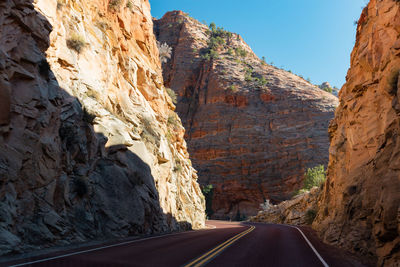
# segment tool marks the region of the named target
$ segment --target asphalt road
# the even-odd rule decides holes
[[[344,262],[324,258],[318,251],[318,247],[311,243],[305,235],[299,229],[288,226],[280,225],[214,221],[206,222],[214,229],[185,232],[144,239],[80,249],[47,255],[8,263],[7,266],[119,266],[183,266],[187,267],[200,266],[305,266],[309,267],[316,266],[347,266]],[[330,252],[324,249],[325,254]]]

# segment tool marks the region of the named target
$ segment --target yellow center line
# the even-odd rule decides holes
[[[197,267],[202,265],[209,260],[214,257],[228,247],[241,238],[255,229],[255,228],[256,227],[252,226],[250,228],[238,234],[209,251],[193,261],[186,265],[183,266],[186,267]]]
[[[250,229],[246,229],[246,230],[238,234],[226,241],[214,248],[192,262],[191,264],[193,264],[208,256],[210,254],[214,252],[214,251],[219,249],[225,245],[229,244],[229,243],[233,242],[238,238],[246,233]]]

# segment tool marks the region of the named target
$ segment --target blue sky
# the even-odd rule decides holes
[[[274,62],[274,65],[311,79],[314,84],[319,84],[326,81],[339,88],[343,85],[350,62],[350,54],[354,45],[356,26],[352,23],[359,18],[362,9],[366,4],[367,0],[337,0],[333,1],[325,0],[251,0],[246,1],[240,0],[150,0],[153,17],[161,18],[167,11],[176,10],[182,10],[200,21],[215,22],[217,26],[222,27],[232,32],[239,33],[259,57],[265,56],[268,63]]]

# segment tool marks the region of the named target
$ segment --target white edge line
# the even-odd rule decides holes
[[[329,266],[324,260],[318,252],[314,247],[311,242],[310,242],[306,236],[299,228],[295,226],[287,225],[287,226],[297,229],[301,234],[310,247],[319,259],[324,266],[325,267],[329,267]]]
[[[71,256],[85,253],[104,249],[114,247],[120,246],[128,244],[147,240],[152,239],[161,238],[163,237],[176,235],[194,232],[194,230],[190,231],[183,232],[170,234],[168,234],[159,236],[151,237],[140,239],[129,241],[124,242],[106,246],[91,249],[87,250],[79,251],[72,253],[70,253],[53,257],[42,259],[34,261],[22,263],[14,265],[10,265],[9,267],[15,267],[38,263],[52,260]]]

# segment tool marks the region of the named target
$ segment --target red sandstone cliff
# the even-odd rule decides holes
[[[226,33],[222,40],[214,39],[222,44],[213,50],[219,54],[218,58],[208,58],[207,49],[210,44],[210,33],[207,27],[180,11],[168,12],[162,19],[155,21],[155,31],[158,41],[162,44],[167,43],[172,49],[172,58],[162,65],[165,85],[173,89],[178,95],[177,111],[181,118],[186,129],[186,139],[193,164],[199,172],[199,181],[203,184],[213,184],[215,188],[212,206],[215,218],[222,218],[253,215],[257,213],[260,204],[266,199],[278,202],[290,197],[292,192],[300,187],[305,169],[320,164],[327,164],[329,142],[327,129],[337,103],[336,97],[314,86],[297,76],[264,63],[257,57],[239,35]]]
[[[319,205],[319,213],[313,225],[321,234],[325,241],[342,246],[349,250],[378,261],[378,266],[400,266],[400,111],[400,2],[391,0],[371,0],[358,21],[356,44],[351,55],[351,65],[346,78],[347,82],[340,92],[340,103],[329,129],[331,140],[328,176]]]
[[[197,183],[197,176],[189,161],[184,138],[184,129],[164,88],[149,3],[145,0],[116,1],[96,0],[89,1],[51,0],[2,0],[0,4],[0,255],[12,252],[19,252],[56,245],[132,235],[157,233],[190,227],[199,228],[204,226],[204,198]]]

